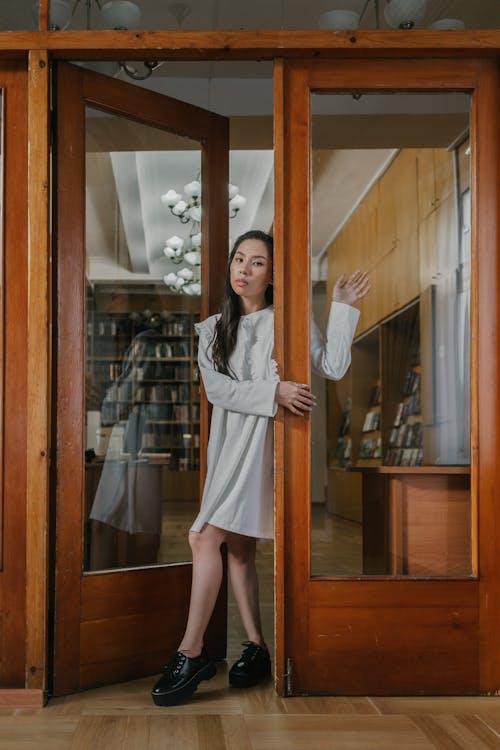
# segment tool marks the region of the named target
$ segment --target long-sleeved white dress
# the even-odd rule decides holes
[[[242,316],[239,323],[236,346],[228,362],[236,379],[217,372],[214,367],[211,355],[211,344],[218,315],[214,315],[195,325],[199,338],[198,362],[207,398],[213,405],[212,419],[207,454],[207,472],[200,511],[190,530],[201,531],[206,523],[241,534],[263,539],[274,537],[273,499],[274,486],[273,469],[273,418],[277,409],[275,394],[278,382],[277,365],[273,357],[274,341],[274,309],[270,307]],[[349,367],[351,346],[360,311],[350,305],[332,302],[325,338],[315,324],[311,321],[311,363],[312,371],[329,379],[341,379]]]

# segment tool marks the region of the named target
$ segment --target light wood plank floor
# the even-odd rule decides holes
[[[161,750],[481,750],[500,748],[500,697],[456,698],[400,698],[340,697],[280,698],[274,691],[272,682],[244,691],[227,687],[227,663],[218,664],[218,674],[213,680],[201,684],[197,692],[185,705],[169,708],[157,708],[151,702],[150,691],[155,678],[147,678],[51,700],[45,709],[0,709],[0,750]],[[261,542],[258,553],[264,628],[271,645],[273,624],[273,544]],[[239,654],[244,636],[234,601],[230,598],[228,625],[228,663]]]

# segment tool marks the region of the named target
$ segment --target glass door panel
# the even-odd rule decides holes
[[[228,120],[214,113],[74,66],[59,64],[57,79],[57,274],[55,367],[57,372],[56,499],[57,540],[55,608],[54,693],[61,695],[94,685],[156,673],[182,633],[188,611],[191,570],[187,531],[197,510],[201,456],[206,452],[208,413],[206,398],[200,398],[193,322],[212,313],[219,294],[228,241]],[[213,654],[225,654],[226,590],[222,591],[206,637]],[[155,631],[155,639],[144,639],[144,633]],[[201,217],[201,189],[205,212]]]
[[[86,255],[87,285],[86,315],[87,331],[85,514],[85,567],[87,571],[189,561],[188,530],[199,501],[199,390],[194,323],[199,319],[201,246],[201,146],[195,141],[86,107]]]
[[[356,305],[360,311],[349,372],[338,382],[316,378],[312,385],[323,405],[312,416],[311,576],[360,576],[379,575],[425,577],[470,576],[472,572],[470,476],[470,200],[469,139],[470,97],[465,94],[327,94],[311,93],[311,243],[313,275],[312,296],[313,314],[322,325],[326,323],[334,288],[342,273],[349,277],[359,269],[369,272],[372,290]]]

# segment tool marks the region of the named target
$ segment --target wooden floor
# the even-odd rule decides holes
[[[147,678],[51,700],[46,708],[37,710],[19,709],[0,709],[0,750],[155,750],[433,750],[480,750],[500,747],[500,697],[480,698],[347,698],[339,697],[281,698],[276,695],[272,682],[246,690],[231,689],[227,683],[227,666],[225,662],[218,665],[218,675],[212,680],[201,684],[197,692],[185,705],[169,708],[157,708],[151,702],[150,691],[155,678]],[[258,556],[264,629],[272,647],[273,617],[273,544],[260,543]],[[228,663],[238,656],[244,636],[234,602],[229,600]]]

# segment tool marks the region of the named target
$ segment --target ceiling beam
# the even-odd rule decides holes
[[[203,60],[246,60],[250,59],[269,60],[279,57],[311,57],[318,58],[353,57],[420,57],[429,56],[446,57],[497,56],[500,51],[500,29],[450,31],[419,29],[407,31],[400,30],[312,31],[308,30],[154,31],[106,31],[100,30],[51,32],[47,31],[29,32],[18,31],[0,32],[0,57],[22,57],[31,49],[46,49],[55,59],[102,60]]]

